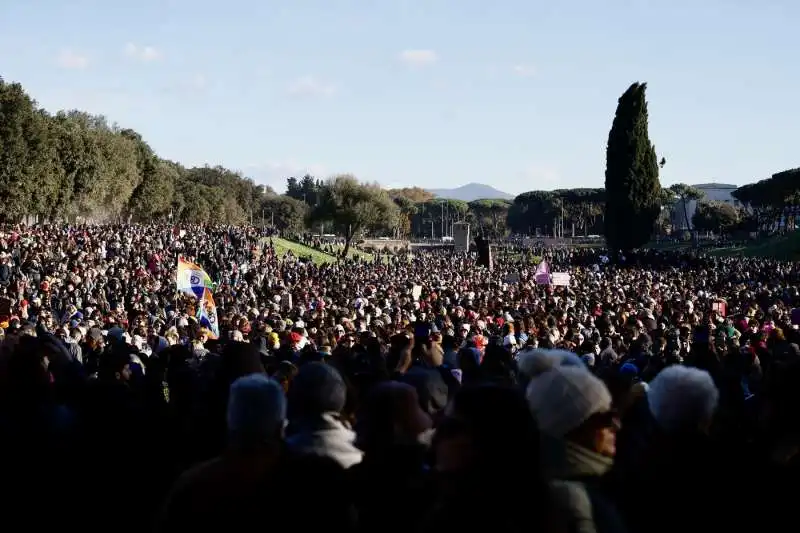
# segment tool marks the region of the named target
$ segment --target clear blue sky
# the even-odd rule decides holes
[[[323,176],[344,172],[388,186],[452,187],[478,181],[508,191],[603,185],[606,140],[618,97],[632,81],[648,81],[651,138],[668,163],[662,173],[662,183],[715,181],[742,184],[800,165],[800,67],[800,48],[796,36],[800,5],[796,0],[561,0],[483,0],[142,0],[135,2],[88,0],[8,0],[0,2],[0,77],[21,82],[46,109],[80,108],[139,131],[161,156],[187,164],[223,164],[283,191],[287,175],[307,171]]]

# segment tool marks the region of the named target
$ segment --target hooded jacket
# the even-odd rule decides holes
[[[291,451],[299,455],[312,455],[320,457],[328,457],[334,460],[344,468],[348,468],[361,462],[363,454],[354,444],[356,436],[354,432],[345,426],[335,413],[325,413],[314,417],[308,417],[292,421],[287,429],[288,436],[286,441]]]

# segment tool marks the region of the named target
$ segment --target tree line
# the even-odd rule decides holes
[[[659,171],[666,163],[664,156],[659,160],[648,133],[648,104],[646,98],[646,84],[637,82],[632,84],[619,98],[607,143],[603,229],[607,244],[613,252],[630,250],[645,245],[654,233],[658,232],[667,215],[682,211],[686,228],[704,231],[730,232],[734,230],[749,231],[761,230],[768,233],[796,228],[795,218],[800,212],[800,168],[780,172],[767,179],[738,188],[731,195],[743,205],[740,209],[725,202],[705,201],[703,191],[687,184],[677,184],[662,189],[659,180]],[[697,207],[690,221],[688,204],[693,201],[697,202]]]
[[[377,195],[381,216],[376,222],[357,226],[363,230],[368,228],[396,238],[431,239],[436,240],[453,235],[455,223],[466,222],[476,232],[495,238],[517,235],[549,237],[582,237],[606,234],[606,190],[602,188],[582,188],[547,191],[537,190],[522,193],[512,200],[482,199],[470,202],[436,197],[418,186],[384,191]],[[732,195],[742,205],[737,207],[725,202],[706,199],[703,191],[687,184],[675,184],[669,187],[653,189],[658,208],[648,214],[653,220],[645,223],[645,230],[633,240],[650,239],[653,233],[668,234],[679,227],[692,228],[701,232],[730,233],[738,230],[747,232],[779,228],[781,223],[786,227],[794,227],[794,219],[800,215],[800,169],[780,172],[771,178],[739,188]],[[332,180],[324,181],[307,175],[301,178],[288,177],[286,195],[273,195],[266,201],[268,222],[283,230],[298,232],[306,230],[322,233],[349,234],[334,222],[334,211],[324,216],[318,206]],[[641,219],[634,214],[622,219],[621,230],[628,236],[631,222]],[[698,202],[693,214],[689,214],[688,204]],[[385,207],[389,199],[395,206]]]
[[[111,124],[102,116],[95,116],[79,111],[66,111],[50,114],[39,108],[19,83],[7,83],[0,78],[0,195],[4,200],[0,206],[0,221],[11,222],[34,219],[39,220],[141,221],[167,220],[204,223],[213,222],[243,223],[251,217],[274,191],[222,166],[186,168],[177,163],[159,158],[137,132]]]
[[[105,118],[78,111],[45,112],[18,84],[0,80],[0,193],[5,200],[0,205],[0,222],[17,222],[23,220],[154,221],[198,223],[249,223],[270,225],[288,233],[316,232],[343,235],[347,242],[369,233],[400,238],[440,238],[452,236],[455,223],[468,222],[474,231],[496,238],[511,234],[570,237],[604,234],[612,247],[624,250],[644,245],[653,234],[668,229],[672,212],[694,199],[700,203],[691,221],[694,228],[706,231],[728,231],[734,228],[772,230],[793,225],[800,201],[800,169],[788,170],[735,190],[733,196],[742,203],[743,210],[717,202],[705,202],[700,191],[683,183],[662,189],[657,174],[667,161],[658,158],[648,135],[646,84],[634,83],[620,96],[608,140],[605,187],[523,192],[512,200],[481,199],[470,202],[437,198],[419,186],[388,190],[346,175],[323,180],[309,175],[287,178],[287,194],[280,195],[240,173],[218,166],[188,167],[160,158],[137,132],[109,123]]]
[[[752,230],[759,230],[768,232],[797,227],[797,220],[800,215],[800,168],[795,168],[774,174],[769,178],[750,184],[744,185],[733,192],[733,196],[751,213],[750,221]]]

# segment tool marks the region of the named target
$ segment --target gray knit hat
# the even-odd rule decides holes
[[[584,367],[572,366],[557,366],[535,377],[528,386],[526,395],[529,406],[542,432],[554,437],[561,438],[579,427],[593,415],[609,411],[612,406],[612,398],[605,384]]]
[[[520,373],[527,379],[531,379],[557,366],[583,366],[583,363],[577,355],[569,351],[556,349],[528,349],[521,350],[518,356],[518,368]]]
[[[262,374],[252,374],[239,378],[231,384],[227,413],[227,421],[229,433],[238,439],[253,442],[268,440],[276,435],[285,423],[287,403],[283,389],[278,383]]]
[[[292,381],[288,395],[290,407],[290,418],[319,415],[325,413],[339,413],[344,409],[347,396],[347,387],[341,375],[333,366],[320,362],[313,362],[301,366],[298,373]]]

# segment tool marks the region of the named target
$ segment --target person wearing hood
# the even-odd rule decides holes
[[[289,423],[287,427],[287,444],[290,450],[299,455],[312,455],[332,458],[345,469],[361,462],[363,454],[355,445],[356,434],[343,423],[341,414],[345,407],[347,395],[346,385],[342,377],[336,369],[324,363],[314,362],[302,366],[292,382],[288,392],[289,406]]]
[[[570,533],[619,532],[625,531],[624,523],[609,497],[602,482],[603,476],[611,469],[616,451],[616,434],[619,428],[619,419],[612,407],[612,396],[603,382],[583,366],[553,366],[530,380],[526,395],[528,405],[536,420],[542,435],[542,450],[544,465],[549,468],[552,494],[556,508],[565,522]]]
[[[332,461],[316,457],[293,457],[284,442],[287,402],[280,384],[256,372],[240,377],[231,384],[226,414],[227,446],[221,454],[188,470],[178,479],[168,497],[156,529],[161,533],[192,531],[196,532],[247,529],[265,518],[265,511],[272,514],[270,521],[274,528],[295,527],[308,531],[319,530],[326,526],[342,532],[354,530],[354,516],[347,495],[344,472]],[[305,500],[297,495],[308,488],[308,484],[325,496],[317,501],[311,513]]]

